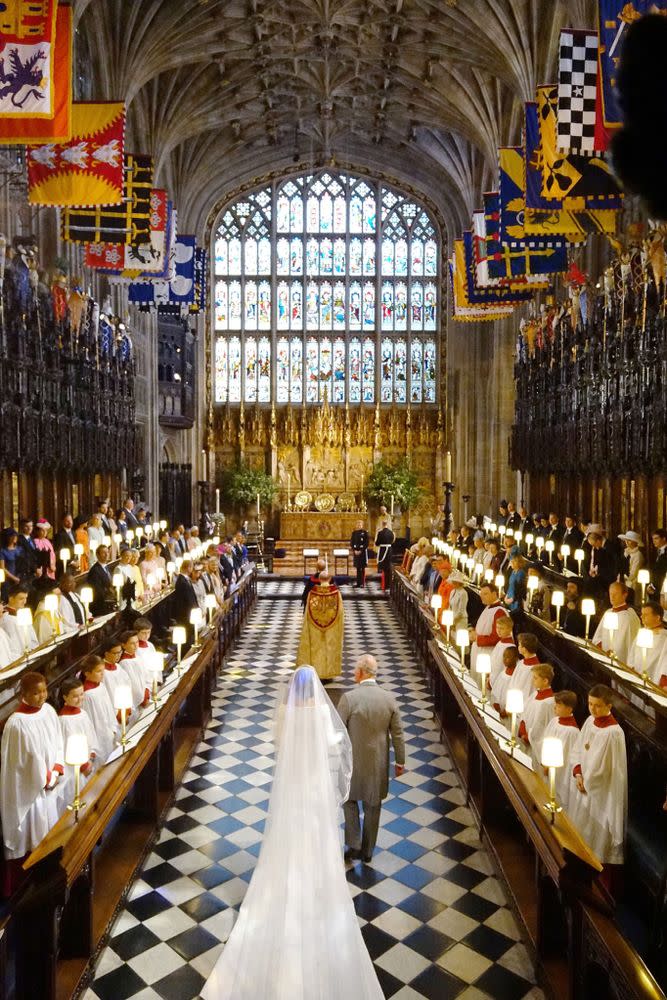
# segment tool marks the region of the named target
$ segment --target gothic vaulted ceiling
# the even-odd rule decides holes
[[[129,105],[128,143],[133,150],[154,153],[160,183],[168,187],[178,206],[181,225],[203,231],[212,208],[230,192],[269,172],[335,163],[384,172],[430,196],[451,228],[460,228],[493,178],[496,146],[519,138],[521,102],[532,98],[536,84],[553,79],[559,30],[565,25],[594,25],[595,0],[75,0],[79,96],[83,99],[126,99]]]

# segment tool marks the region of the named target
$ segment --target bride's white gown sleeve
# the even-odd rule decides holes
[[[277,760],[261,852],[236,924],[201,995],[206,1000],[383,1000],[383,994],[362,937],[346,879],[339,834],[339,805],[347,798],[352,768],[352,752],[348,734],[312,667],[302,666],[295,671],[277,715]]]

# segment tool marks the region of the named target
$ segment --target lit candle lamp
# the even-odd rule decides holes
[[[654,644],[654,636],[652,630],[647,628],[642,627],[638,631],[635,642],[637,646],[642,652],[642,674],[645,687],[648,681],[647,664],[647,654],[648,650],[653,648]]]
[[[62,548],[59,552],[59,558],[63,565],[63,571],[65,572],[67,568],[67,564],[71,559],[71,552],[69,548]]]
[[[128,529],[126,532],[125,539],[128,545],[132,546],[135,537],[135,533],[133,529]]]
[[[122,684],[117,686],[114,691],[114,709],[120,713],[121,723],[121,729],[120,744],[124,754],[128,740],[126,730],[127,713],[132,709],[132,692],[130,686]]]
[[[452,609],[448,608],[442,611],[441,620],[442,624],[445,628],[446,632],[446,640],[448,646],[450,642],[450,632],[454,622],[454,613]]]
[[[465,668],[465,652],[470,643],[468,629],[462,628],[456,630],[456,644],[460,651],[460,658],[461,674],[463,675]]]
[[[468,577],[471,578],[473,574],[474,566],[475,568],[475,562],[472,557],[468,557],[465,562]]]
[[[165,653],[158,651],[153,651],[147,662],[148,668],[152,677],[152,696],[153,706],[157,712],[160,702],[158,695],[158,684],[163,674]]]
[[[155,573],[148,573],[146,579],[147,587],[149,591],[155,591],[157,584],[157,577]]]
[[[492,583],[494,579],[494,573],[493,569],[489,568],[484,571],[484,580],[488,583]]]
[[[502,597],[505,580],[503,574],[499,573],[495,577],[495,583],[498,589],[499,597]]]
[[[118,570],[116,570],[113,575],[112,580],[112,584],[116,591],[117,603],[120,609],[122,598],[122,590],[125,580],[123,573]]]
[[[577,563],[578,571],[578,575],[581,576],[582,572],[582,566],[585,556],[584,550],[580,548],[575,550],[574,557]]]
[[[136,538],[139,544],[144,534],[144,531],[142,527],[138,526],[135,531]]]
[[[30,631],[32,624],[32,612],[30,608],[26,607],[17,609],[16,614],[16,623],[22,634],[24,645],[24,653],[27,658],[30,647]]]
[[[531,604],[535,593],[539,586],[539,579],[536,575],[532,574],[528,576],[526,583],[527,590],[528,592],[529,604]]]
[[[478,652],[475,667],[477,672],[481,678],[482,697],[481,700],[482,711],[484,712],[487,701],[487,680],[491,671],[491,660],[490,655],[486,653]]]
[[[607,631],[609,635],[610,654],[613,659],[615,654],[614,645],[614,637],[619,627],[619,618],[617,613],[612,610],[607,610],[603,616],[602,623],[603,629]]]
[[[434,628],[437,632],[439,629],[438,618],[440,610],[442,607],[443,599],[440,594],[434,594],[431,599],[431,607],[433,611],[434,619]]]
[[[498,535],[500,536],[501,540],[501,542],[505,535],[507,530],[505,525],[501,525],[499,526],[498,527]]]
[[[65,763],[74,768],[74,799],[66,808],[74,813],[75,822],[78,822],[78,813],[84,806],[80,796],[80,768],[89,762],[89,748],[85,733],[72,733],[67,740],[65,748]]]
[[[525,540],[527,547],[531,547],[533,545],[535,538],[534,534],[530,532],[528,532],[527,534],[526,532]]]
[[[53,632],[54,639],[60,632],[59,624],[56,616],[57,614],[59,603],[59,598],[57,594],[53,593],[47,593],[44,598],[44,607],[49,617],[49,619]]]
[[[547,539],[544,545],[545,549],[548,554],[548,561],[550,566],[554,565],[553,564],[553,555],[555,548],[555,542],[551,539]]]
[[[211,626],[213,622],[213,618],[217,605],[217,600],[215,594],[206,594],[204,600],[205,606],[207,611],[208,625]]]
[[[102,540],[102,544],[108,548],[111,546],[111,536],[107,534],[105,534]]]
[[[157,536],[159,529],[160,531],[160,524],[158,521],[154,521],[152,525],[153,534]]]
[[[197,607],[191,610],[190,615],[190,623],[193,627],[194,631],[194,644],[195,646],[199,645],[198,637],[203,619],[201,608]]]
[[[646,588],[650,581],[650,573],[648,569],[643,568],[638,571],[637,580],[641,587],[641,598],[643,604],[646,598]]]
[[[556,610],[556,629],[560,628],[560,614],[565,602],[565,596],[564,592],[560,590],[552,591],[551,600],[551,604]]]
[[[571,553],[571,547],[565,543],[560,546],[560,555],[563,562],[564,568],[567,568],[567,561]]]
[[[81,589],[79,596],[81,601],[85,608],[85,611],[86,625],[90,617],[90,613],[89,608],[93,601],[94,597],[92,588],[88,586],[81,587]]]
[[[483,570],[483,566],[480,562],[474,564],[473,575],[478,586],[482,578]]]
[[[517,716],[523,713],[524,707],[524,699],[523,692],[519,689],[510,688],[507,693],[506,702],[506,712],[511,716],[511,733],[509,742],[510,753],[513,757],[514,750],[517,744],[516,732],[517,728]]]
[[[81,543],[75,543],[73,551],[74,551],[74,557],[79,561],[84,554],[84,545]]]
[[[545,547],[545,540],[543,536],[539,535],[535,539],[535,546],[537,550],[538,556],[541,554],[541,550]]]
[[[520,542],[523,538],[523,533],[521,530],[517,529],[514,533],[514,535],[515,541]]]
[[[563,743],[558,737],[544,737],[541,752],[541,762],[543,766],[548,768],[549,774],[549,800],[544,807],[550,814],[552,824],[555,820],[556,813],[563,811],[561,807],[556,800],[555,787],[555,783],[556,769],[564,765]]]
[[[164,518],[159,521],[159,527],[161,531],[165,531],[167,528],[167,522]]]
[[[186,641],[186,631],[184,626],[174,626],[172,629],[172,640],[177,649],[177,667],[180,671],[182,648]]]
[[[590,631],[590,620],[594,617],[596,612],[595,601],[591,598],[583,598],[581,605],[581,610],[586,620],[585,638],[588,640]]]
[[[176,573],[176,566],[173,561],[169,561],[166,565],[166,571],[168,575],[170,583],[173,582],[173,578]]]

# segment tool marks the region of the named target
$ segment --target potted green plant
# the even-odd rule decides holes
[[[418,502],[424,493],[419,484],[417,475],[411,467],[408,458],[404,458],[393,464],[382,460],[374,465],[373,469],[368,478],[364,493],[367,499],[379,505],[383,505],[391,510],[391,498],[394,498],[394,506],[406,512],[409,531],[409,521],[410,511]]]
[[[227,508],[242,512],[244,508],[249,512],[256,514],[257,497],[259,497],[260,507],[266,507],[272,504],[277,491],[277,487],[272,477],[262,469],[256,469],[243,462],[239,462],[234,466],[223,471],[220,486],[222,500]]]

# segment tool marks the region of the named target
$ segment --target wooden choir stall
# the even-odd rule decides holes
[[[148,850],[210,716],[212,691],[228,650],[234,642],[256,598],[256,571],[249,572],[221,611],[200,634],[198,645],[184,648],[180,658],[169,640],[171,587],[141,609],[141,615],[152,620],[157,646],[168,650],[163,684],[158,690],[158,704],[152,703],[127,732],[128,742],[123,752],[120,746],[82,789],[80,812],[66,811],[24,863],[25,879],[4,906],[0,920],[0,997],[66,1000],[77,989],[85,987],[89,962],[104,945],[107,926],[126,895],[134,873]],[[109,615],[54,646],[36,652],[25,667],[6,680],[0,673],[0,696],[3,725],[16,704],[15,687],[21,673],[31,669],[45,674],[51,703],[64,679],[75,674],[83,657],[99,650],[101,642],[122,632],[137,615],[126,612]]]
[[[613,710],[627,737],[630,794],[623,903],[618,906],[599,878],[603,866],[564,813],[550,814],[548,782],[532,770],[530,757],[517,747],[510,755],[507,731],[493,710],[481,705],[481,690],[467,668],[461,669],[461,650],[447,643],[444,629],[435,630],[433,613],[401,570],[392,580],[392,601],[420,655],[431,687],[442,736],[462,781],[469,806],[477,821],[486,847],[491,851],[509,889],[510,902],[534,951],[538,972],[556,997],[578,1000],[610,996],[654,1000],[665,997],[658,980],[665,967],[664,936],[667,916],[665,834],[665,815],[660,808],[667,778],[667,706],[652,705],[647,713],[625,701]],[[586,694],[595,683],[611,682],[602,665],[593,660],[588,651],[569,642],[552,627],[531,617],[519,623],[519,630],[538,633],[542,658],[555,666],[558,680],[554,688],[571,688],[578,693],[580,723],[586,713]],[[474,587],[469,588],[468,616],[474,623],[481,606]],[[625,927],[640,921],[646,932],[640,941],[631,940]]]

